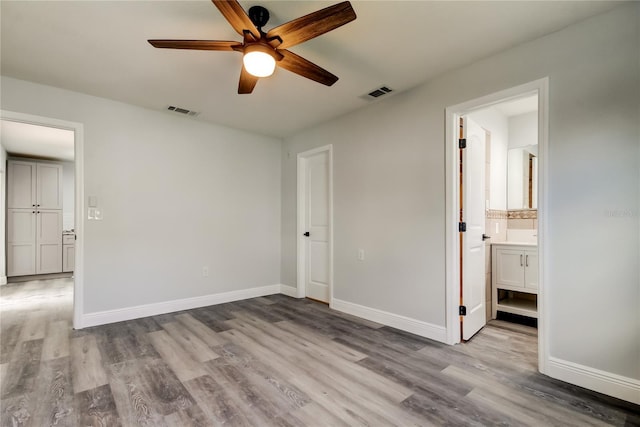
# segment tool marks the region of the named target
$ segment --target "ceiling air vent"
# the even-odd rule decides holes
[[[380,97],[388,94],[394,91],[390,88],[386,86],[382,86],[380,87],[375,89],[371,91],[365,95],[363,97],[367,99],[376,99]]]
[[[200,113],[183,108],[174,106],[168,106],[166,110],[170,111],[184,115],[194,117],[196,116]]]

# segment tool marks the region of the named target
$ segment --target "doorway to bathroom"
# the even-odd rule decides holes
[[[543,286],[544,198],[544,170],[547,139],[547,79],[537,81],[447,108],[446,151],[447,167],[447,326],[448,342],[453,344],[469,340],[490,321],[497,319],[538,326],[538,367],[542,372],[546,358]]]

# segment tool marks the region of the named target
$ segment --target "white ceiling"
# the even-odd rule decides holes
[[[69,130],[60,129],[17,122],[2,120],[0,123],[0,142],[7,152],[13,155],[25,156],[70,161],[74,161],[74,132]]]
[[[236,94],[241,62],[239,53],[154,49],[145,40],[152,38],[239,40],[237,35],[210,1],[4,1],[0,3],[1,69],[3,75],[68,89],[158,110],[174,105],[201,112],[195,120],[208,121],[263,134],[282,137],[362,107],[373,101],[362,100],[362,95],[384,84],[399,92],[409,89],[440,74],[516,45],[539,37],[617,6],[621,2],[603,1],[451,1],[351,1],[358,18],[349,24],[290,49],[341,77],[333,87],[327,87],[280,69],[271,77],[260,81],[251,96]],[[245,10],[256,3],[268,7],[271,16],[267,29],[337,2],[311,1],[262,1],[240,1]]]

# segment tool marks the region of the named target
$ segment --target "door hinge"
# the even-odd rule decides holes
[[[466,306],[462,305],[460,305],[459,308],[459,315],[462,316],[466,316]]]
[[[466,227],[466,222],[459,222],[459,232],[466,232],[467,228]]]
[[[467,145],[466,142],[466,138],[462,138],[460,139],[459,140],[459,149],[465,149]]]

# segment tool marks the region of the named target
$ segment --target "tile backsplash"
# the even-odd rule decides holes
[[[511,210],[507,211],[508,217],[510,219],[537,219],[537,209],[528,209],[526,210]]]
[[[537,210],[533,209],[534,210],[512,210],[508,211],[508,222],[507,227],[510,229],[537,229]]]
[[[506,233],[506,229],[537,229],[537,210],[501,210],[487,209],[485,214],[486,224],[486,233],[492,237],[493,243],[506,241],[506,234],[504,239],[501,239],[501,235],[503,231]],[[496,222],[498,225],[498,232],[496,232]]]

